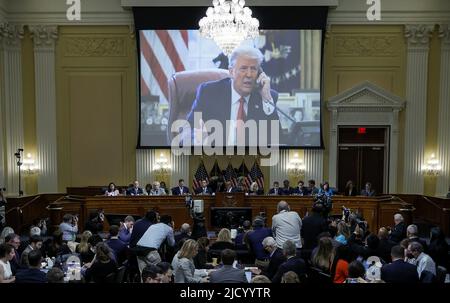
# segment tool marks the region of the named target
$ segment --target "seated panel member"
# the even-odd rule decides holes
[[[259,186],[257,182],[253,182],[250,186],[249,195],[264,195],[264,190],[259,188]]]
[[[144,192],[142,188],[140,187],[139,186],[139,181],[135,180],[133,183],[133,187],[128,188],[126,194],[132,196],[137,196],[144,195]]]
[[[350,180],[348,181],[347,181],[344,193],[345,196],[357,196],[357,191],[353,184],[353,182],[354,181]]]
[[[375,196],[376,194],[375,190],[372,189],[372,184],[370,182],[366,182],[365,187],[361,192],[361,195],[364,196],[369,196],[367,197]]]
[[[231,193],[233,193],[238,192],[238,188],[234,187],[233,188],[232,182],[228,180],[229,181],[225,181],[225,188],[224,192]]]
[[[279,182],[277,181],[276,180],[273,184],[273,188],[270,189],[268,194],[271,195],[282,195],[282,189],[279,188]]]
[[[153,184],[151,191],[147,194],[152,195],[158,196],[165,195],[166,195],[166,193],[164,189],[160,187],[160,182],[156,181],[154,181]]]
[[[294,190],[291,186],[290,188],[290,184],[289,180],[284,180],[283,183],[282,194],[285,195],[291,195],[293,192]]]
[[[308,194],[311,195],[317,195],[319,191],[319,190],[315,185],[315,180],[312,179],[308,181]]]
[[[305,188],[304,183],[301,179],[299,182],[298,180],[298,186],[293,190],[292,194],[297,195],[303,196],[307,195],[308,192],[306,186]]]
[[[201,183],[201,187],[196,189],[195,193],[198,195],[210,195],[212,194],[212,190],[209,186],[208,188],[208,184],[206,180],[202,180]]]
[[[172,193],[172,195],[188,195],[189,193],[189,188],[185,186],[184,185],[184,179],[180,179],[179,182],[178,186],[174,187],[171,189]]]

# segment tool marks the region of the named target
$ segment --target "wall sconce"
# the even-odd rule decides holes
[[[293,176],[297,177],[302,176],[305,174],[305,166],[303,162],[303,160],[298,157],[298,153],[295,153],[293,158],[292,159],[291,158],[287,167],[288,169],[288,173]]]
[[[162,175],[166,175],[170,173],[171,166],[169,163],[169,162],[168,158],[165,157],[163,153],[161,153],[159,159],[158,157],[155,161],[154,168],[155,173]]]
[[[31,175],[36,174],[38,169],[36,165],[35,164],[35,160],[30,153],[28,153],[22,162],[22,169],[23,173],[27,175]]]
[[[423,174],[427,176],[438,176],[440,173],[442,169],[441,165],[439,163],[438,159],[435,158],[435,154],[434,153],[430,156],[432,157],[428,159],[425,165],[423,165],[422,170]]]

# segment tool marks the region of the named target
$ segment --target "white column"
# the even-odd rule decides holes
[[[50,193],[58,191],[57,160],[56,101],[55,66],[55,44],[57,37],[57,26],[42,26],[30,26],[31,35],[34,43],[35,75],[36,118],[37,158],[37,165],[39,169],[38,176],[38,193]]]
[[[23,148],[24,144],[23,123],[23,107],[22,84],[21,40],[23,37],[23,27],[6,24],[0,24],[0,55],[2,70],[1,96],[2,100],[2,117],[2,127],[4,127],[4,136],[1,148],[6,144],[6,149],[2,150],[2,154],[6,157],[6,168],[3,163],[4,157],[0,158],[2,161],[1,168],[3,172],[3,182],[0,186],[5,185],[9,194],[18,194],[19,185],[17,159],[14,155],[19,148]]]
[[[278,151],[279,153],[279,161],[277,165],[271,166],[270,167],[270,182],[269,187],[271,188],[274,181],[277,181],[281,183],[283,180],[288,179],[287,176],[288,176],[287,169],[289,158],[289,150],[284,149]]]
[[[444,25],[440,25],[439,36],[441,39],[440,88],[439,102],[438,127],[438,143],[437,158],[442,166],[442,174],[438,177],[437,181],[436,196],[445,196],[449,189],[450,185],[450,29],[448,24]]]
[[[424,161],[424,153],[426,138],[426,116],[427,94],[428,61],[429,43],[433,28],[431,25],[406,25],[405,30],[405,35],[408,44],[407,51],[407,72],[406,95],[406,112],[404,158],[404,171],[403,192],[411,194],[423,194],[424,188],[424,179],[421,171],[421,167]]]
[[[177,156],[172,153],[171,154],[171,160],[170,158],[172,168],[171,169],[171,183],[173,184],[168,185],[169,188],[178,184],[178,180],[180,179],[184,179],[185,180],[185,184],[189,184],[189,157],[185,155],[183,155]]]
[[[315,180],[317,184],[323,182],[323,150],[312,150],[308,149],[304,151],[305,174],[305,182],[311,179]],[[337,186],[334,183],[330,186]]]
[[[155,163],[156,157],[156,150],[152,149],[138,149],[136,152],[136,179],[140,182],[141,186],[142,186],[153,181],[153,175],[152,177],[153,167],[153,163]]]

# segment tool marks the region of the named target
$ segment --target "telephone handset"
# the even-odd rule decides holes
[[[260,91],[263,87],[263,85],[260,81],[256,83],[255,89],[259,90]],[[263,74],[263,69],[260,67],[259,67],[257,75],[257,80],[260,76],[262,72]]]

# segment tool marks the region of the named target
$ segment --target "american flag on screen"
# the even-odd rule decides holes
[[[204,161],[201,161],[194,176],[193,185],[194,190],[195,190],[201,187],[201,181],[203,180],[207,180],[208,182],[208,174],[203,162]]]
[[[256,160],[252,167],[247,177],[247,178],[250,182],[251,183],[256,181],[260,189],[263,189],[264,187],[264,177],[262,172]]]
[[[141,96],[152,95],[160,96],[160,101],[164,103],[168,101],[168,80],[175,72],[184,71],[188,63],[188,30],[140,30],[140,46],[141,74],[140,78],[141,86]]]

